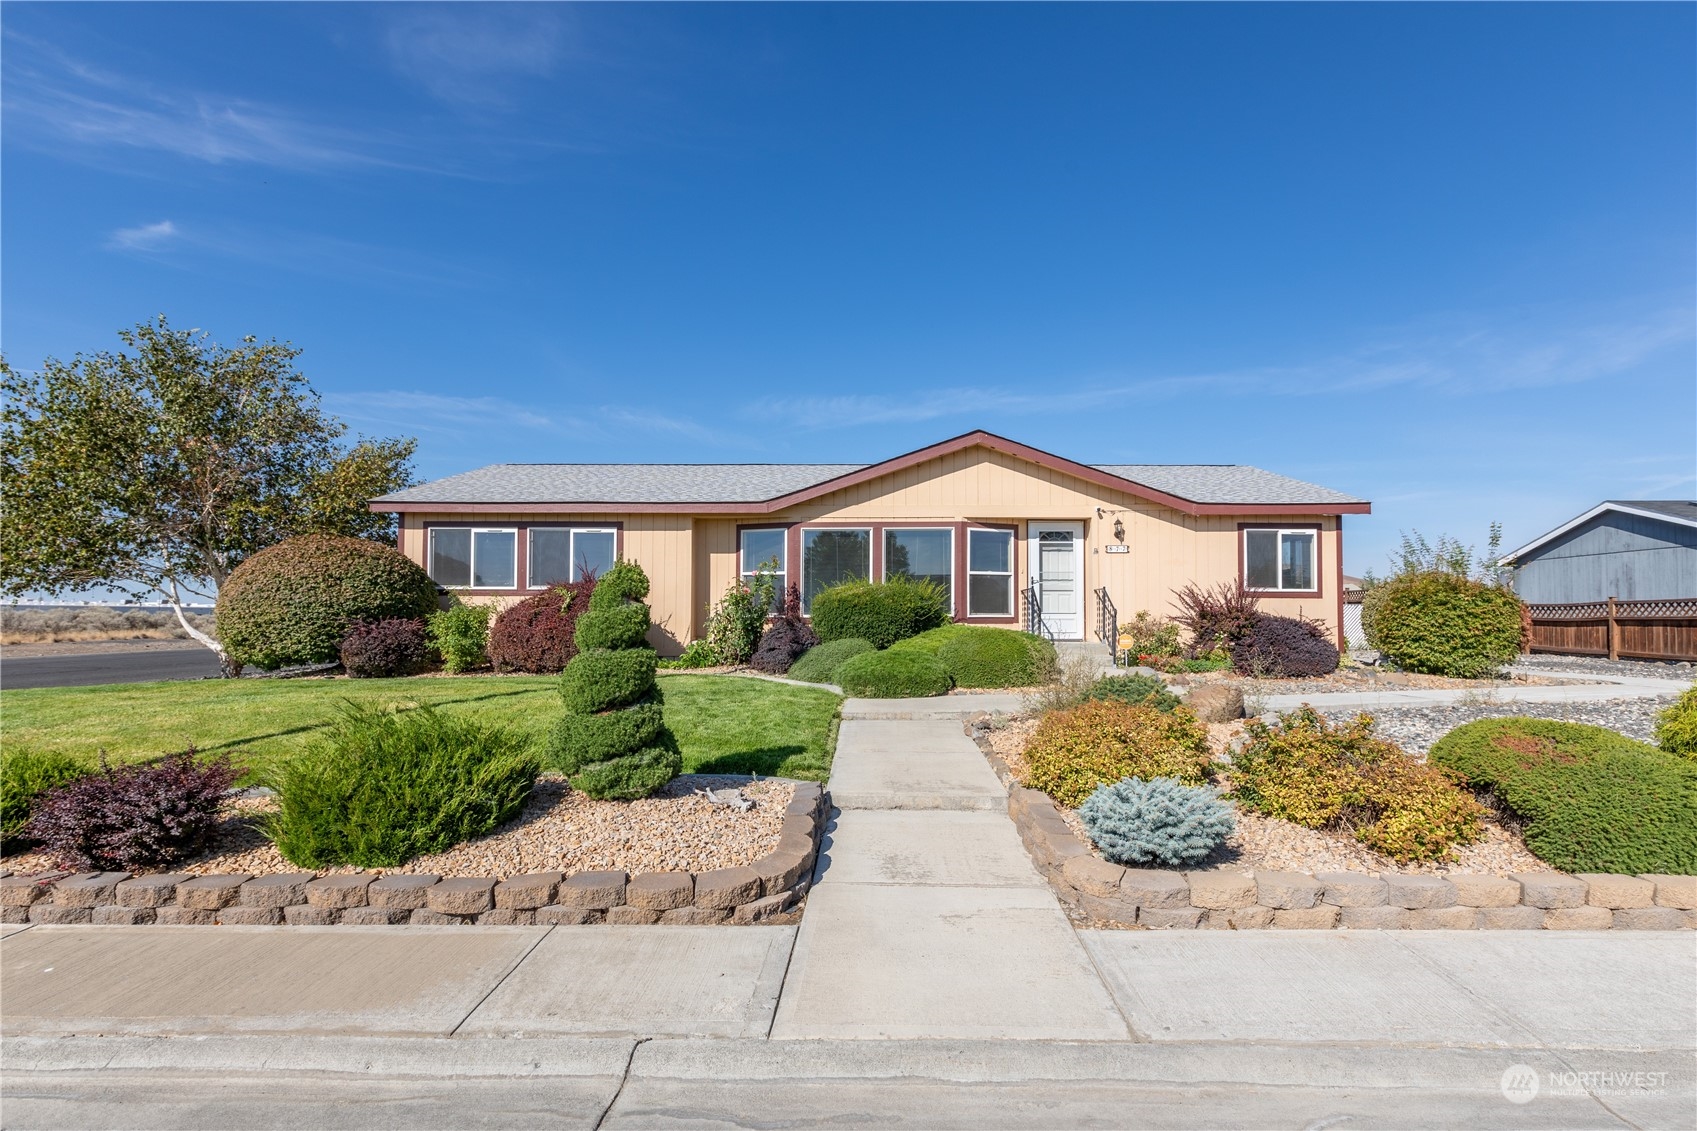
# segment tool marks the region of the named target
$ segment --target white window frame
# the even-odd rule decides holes
[[[955,527],[946,525],[926,526],[886,525],[881,528],[879,534],[885,541],[879,548],[881,557],[880,564],[881,581],[887,581],[889,577],[888,561],[889,557],[888,536],[892,533],[946,532],[949,536],[949,598],[951,611],[955,606],[955,596],[957,592],[957,573],[955,533]]]
[[[808,597],[808,579],[806,575],[807,550],[807,534],[841,531],[864,532],[867,536],[868,555],[866,576],[869,580],[873,572],[873,559],[878,550],[875,541],[878,532],[875,524],[858,525],[847,524],[841,525],[807,526],[802,528],[799,535],[798,544],[801,559],[798,570],[800,591],[805,615],[810,616]]]
[[[967,527],[966,563],[967,583],[964,603],[968,619],[1012,619],[1018,614],[1017,570],[1017,531],[998,528]],[[971,581],[974,576],[1008,577],[1009,606],[1006,612],[976,612],[972,606],[972,590]],[[1008,541],[1008,569],[1004,571],[998,570],[976,570],[972,568],[971,545],[974,534],[1002,537]]]
[[[548,588],[548,583],[536,583],[530,566],[533,560],[532,548],[534,533],[539,530],[568,532],[568,549],[571,565],[571,572],[575,575],[578,569],[579,561],[576,544],[577,534],[608,534],[614,538],[614,556],[617,561],[619,530],[614,527],[586,526],[571,526],[548,524],[535,524],[527,527],[525,543],[526,585],[527,590],[540,590]],[[572,582],[577,580],[574,575]]]
[[[1260,593],[1290,593],[1311,594],[1320,592],[1320,530],[1310,527],[1283,528],[1270,526],[1248,526],[1243,529],[1241,572],[1244,589],[1249,592]],[[1283,585],[1283,550],[1284,540],[1287,535],[1305,536],[1312,541],[1311,566],[1313,574],[1313,584],[1306,587],[1288,588]],[[1272,587],[1251,586],[1248,553],[1250,541],[1249,535],[1256,533],[1272,533],[1277,535],[1275,546],[1275,576],[1279,584]]]
[[[746,568],[745,553],[742,539],[745,534],[777,532],[781,535],[777,569],[772,572],[774,586],[773,607],[781,610],[787,589],[788,541],[788,526],[745,526],[738,529],[737,552],[740,579],[751,588],[762,571],[757,567],[753,569]]]
[[[516,586],[517,577],[519,544],[517,527],[459,525],[444,524],[430,527],[427,551],[427,570],[434,567],[434,543],[438,530],[463,530],[468,532],[468,564],[469,568],[468,585],[449,585],[431,577],[434,583],[446,589],[474,591],[484,589],[496,591],[509,591]],[[477,536],[481,533],[505,533],[513,535],[513,566],[514,586],[502,587],[480,586],[476,584],[477,572]]]

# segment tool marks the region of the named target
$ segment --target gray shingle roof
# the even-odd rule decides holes
[[[862,469],[865,464],[495,464],[395,492],[374,501],[378,503],[483,503],[487,504],[634,503],[665,504],[762,502]],[[1353,503],[1363,501],[1330,489],[1246,465],[1097,465],[1098,470],[1198,503],[1278,504],[1283,503]]]
[[[1697,523],[1697,502],[1682,500],[1608,500],[1609,505],[1623,506],[1664,515],[1687,522]]]

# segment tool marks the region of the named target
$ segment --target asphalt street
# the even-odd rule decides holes
[[[0,655],[0,688],[15,689],[79,686],[207,678],[219,675],[218,657],[205,648],[193,648],[10,659]]]

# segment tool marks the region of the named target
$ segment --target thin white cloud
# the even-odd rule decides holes
[[[670,417],[645,410],[639,411],[616,406],[605,406],[600,409],[601,417],[610,422],[630,428],[664,432],[687,437],[711,444],[724,444],[728,440],[722,433],[693,420]]]
[[[540,4],[486,3],[474,5],[432,5],[395,9],[383,41],[390,61],[396,71],[443,102],[458,106],[489,107],[510,103],[515,81],[549,75],[560,58],[564,35],[560,11]]]
[[[402,427],[415,431],[445,432],[485,427],[512,427],[546,431],[577,430],[581,422],[571,418],[552,415],[499,397],[461,397],[402,390],[378,390],[366,392],[325,394],[325,402],[341,415],[357,420]]]
[[[156,251],[176,241],[181,233],[172,220],[166,219],[156,223],[117,229],[110,234],[106,245],[109,249],[127,251]]]

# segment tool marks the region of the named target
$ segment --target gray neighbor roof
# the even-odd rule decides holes
[[[375,503],[435,504],[630,503],[670,504],[763,502],[871,466],[863,464],[496,464],[407,488],[376,499]],[[1330,489],[1246,465],[1097,465],[1098,470],[1197,503],[1283,504],[1288,503],[1354,503],[1364,501]]]
[[[1697,524],[1697,502],[1682,500],[1608,500],[1606,505],[1632,508],[1637,510],[1655,513],[1686,522]]]

